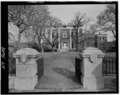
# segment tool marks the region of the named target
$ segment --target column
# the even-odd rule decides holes
[[[50,40],[52,43],[52,28],[50,28]]]
[[[60,28],[58,28],[58,49],[60,49]]]
[[[72,30],[71,32],[72,29],[70,29],[70,49],[72,49],[72,43],[71,34]]]

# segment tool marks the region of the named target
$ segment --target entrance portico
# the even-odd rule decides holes
[[[59,34],[58,35],[58,47],[57,45],[58,49],[59,50],[64,49],[69,50],[75,48],[75,43],[74,45],[73,41],[72,37],[73,39],[73,35],[74,33],[72,32],[75,32],[73,27],[61,27],[57,28],[51,28],[50,38],[51,42],[53,38],[52,37],[54,36],[51,36],[55,33]]]
[[[68,28],[59,28],[58,31],[59,38],[58,39],[58,44],[59,42],[58,46],[58,50],[64,49],[65,51],[65,49],[68,50],[72,48],[72,39],[71,32],[72,28],[70,27],[66,27]]]
[[[71,46],[70,45],[72,44],[69,44],[73,42],[70,41],[71,36],[70,35],[70,29],[69,28],[65,29],[67,28],[64,28],[60,29],[60,37],[59,35],[60,41],[59,39],[60,47],[57,49],[68,50],[69,50]]]
[[[68,43],[67,42],[63,42],[62,48],[64,49],[68,48]]]

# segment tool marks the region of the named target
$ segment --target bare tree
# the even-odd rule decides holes
[[[27,21],[26,14],[27,16],[29,9],[30,11],[30,6],[24,5],[9,5],[8,8],[8,22],[11,22],[18,27],[19,31],[18,32],[18,39],[16,45],[18,48],[20,43],[22,33],[26,31],[24,30],[27,30],[29,27],[30,26]]]
[[[44,5],[31,5],[31,6],[33,10],[34,11],[30,12],[29,16],[30,15],[28,18],[28,21],[32,27],[33,32],[34,30],[35,35],[34,35],[37,41],[37,44],[41,47],[42,53],[44,51],[43,48],[43,43],[42,43],[44,35],[44,31],[47,26],[47,22],[49,18],[49,14],[48,7]]]
[[[20,43],[21,35],[24,32],[31,28],[32,32],[33,30],[32,34],[34,34],[34,38],[37,38],[34,40],[36,40],[38,45],[41,47],[41,48],[43,52],[43,47],[42,40],[44,36],[44,31],[47,26],[47,23],[49,19],[49,14],[48,7],[44,5],[10,5],[8,8],[8,18],[9,22],[13,22],[19,29],[18,37],[17,46],[19,46],[18,44]]]
[[[51,48],[52,48],[52,51],[54,52],[55,47],[58,45],[58,33],[54,33],[52,34],[52,41],[49,38],[44,35],[44,37],[47,45],[50,45]],[[49,31],[50,32],[50,31]],[[50,33],[49,34],[50,34]]]
[[[45,40],[47,44],[51,46],[53,52],[54,50],[54,49],[58,44],[58,34],[57,30],[55,33],[52,33],[53,38],[52,36],[52,41],[48,38],[50,37],[47,37],[44,35]],[[62,26],[62,21],[59,19],[55,17],[50,16],[48,22],[49,23],[47,23],[49,28],[53,27],[57,28],[61,26]],[[46,33],[48,34],[49,35],[51,31],[50,31]]]
[[[75,17],[72,21],[72,24],[74,29],[76,33],[73,38],[74,41],[76,45],[76,49],[78,52],[78,50],[79,46],[78,48],[79,44],[79,38],[82,34],[82,31],[79,31],[79,28],[82,27],[90,21],[90,18],[86,17],[86,14],[83,14],[79,12],[77,13],[76,13]]]
[[[62,21],[58,18],[51,16],[50,16],[48,21],[48,25],[49,27],[53,27],[57,28],[61,26],[62,26]]]
[[[115,20],[116,12],[116,8],[115,4],[109,4],[105,7],[107,8],[97,16],[97,20],[99,20],[97,22],[101,27],[102,30],[106,32],[107,31],[111,31],[112,32],[114,37],[116,38],[116,18]]]
[[[87,29],[89,29],[88,32],[92,33],[90,34],[94,34],[98,32],[99,32],[100,28],[98,24],[95,23],[88,26],[90,27]]]

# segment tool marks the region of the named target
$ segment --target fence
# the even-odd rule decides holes
[[[117,65],[116,61],[116,57],[104,57],[103,62],[103,75],[106,76],[104,75],[109,75],[116,74],[116,63]]]
[[[102,64],[103,64],[103,71],[102,69],[103,76],[111,75],[116,74],[116,66],[117,62],[116,61],[116,57],[104,57]],[[77,58],[76,56],[75,61],[75,73],[77,78],[81,80],[82,72],[82,63],[83,65],[82,59],[84,58]]]

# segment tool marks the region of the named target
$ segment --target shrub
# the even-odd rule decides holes
[[[52,49],[48,46],[50,45],[45,44],[44,47],[44,52],[52,52]]]
[[[41,48],[37,43],[33,42],[29,43],[27,43],[28,47],[31,48],[32,48],[38,51],[39,52],[41,52]]]
[[[105,51],[110,52],[116,52],[116,48],[114,47],[110,47]]]

